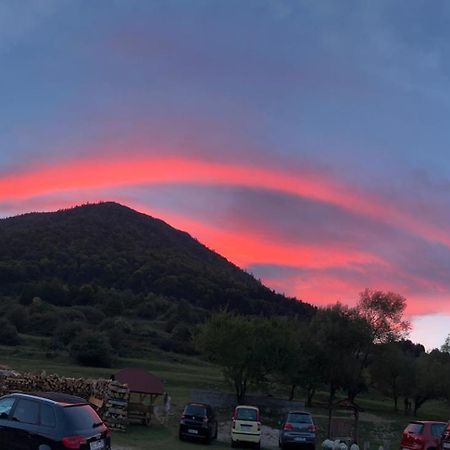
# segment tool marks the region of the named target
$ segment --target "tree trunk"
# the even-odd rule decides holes
[[[292,383],[289,396],[289,401],[290,401],[294,400],[295,394],[296,385]]]
[[[336,388],[332,385],[330,385],[330,388],[328,402],[328,418],[327,437],[330,438],[331,436],[331,428],[332,412],[335,394],[336,392]]]
[[[414,398],[414,406],[413,415],[416,416],[419,409],[428,399],[426,396],[422,397],[419,396]]]
[[[409,397],[405,397],[404,400],[404,415],[406,416],[410,414],[410,401]]]
[[[312,402],[314,394],[315,396],[316,389],[312,387],[311,387],[307,389],[307,393],[306,406],[308,407],[312,407]]]

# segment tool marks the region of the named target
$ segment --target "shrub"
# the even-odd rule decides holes
[[[18,345],[22,342],[17,332],[16,328],[11,322],[4,318],[0,319],[0,344],[5,345],[13,346]]]
[[[79,364],[87,366],[102,367],[111,367],[112,363],[112,350],[107,338],[104,334],[94,331],[86,331],[83,332],[75,339],[70,348],[70,354]]]
[[[85,330],[86,326],[83,322],[75,321],[68,323],[63,323],[59,324],[55,330],[53,337],[53,344],[54,348],[61,349],[65,348],[75,341],[76,337],[80,335]]]

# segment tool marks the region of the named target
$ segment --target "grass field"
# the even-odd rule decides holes
[[[145,450],[149,449],[166,450],[198,449],[198,444],[187,442],[179,442],[177,435],[177,425],[179,414],[183,406],[190,398],[190,393],[193,388],[229,390],[218,368],[196,358],[164,353],[155,353],[150,359],[119,359],[114,369],[91,368],[73,365],[62,359],[47,358],[45,352],[40,350],[38,346],[32,345],[18,349],[7,347],[0,347],[0,363],[20,371],[55,373],[64,376],[92,378],[108,377],[122,367],[143,367],[160,376],[172,398],[172,415],[167,426],[155,424],[148,428],[140,426],[131,426],[126,433],[113,433],[113,449],[128,449]],[[390,450],[399,450],[400,434],[411,418],[392,411],[392,401],[372,391],[360,397],[357,401],[365,410],[361,415],[359,430],[359,443],[370,442],[370,449],[378,449],[379,444]],[[450,407],[446,402],[430,401],[424,405],[420,412],[419,419],[437,419],[447,421],[450,417]],[[327,422],[327,411],[324,407],[316,406],[310,409],[318,428],[318,443],[325,438]],[[263,417],[263,423],[276,427],[279,417]],[[229,441],[214,442],[212,446],[219,448],[229,447]],[[316,399],[316,404],[324,403],[325,395],[320,393]],[[220,419],[229,420],[230,415],[227,413]],[[341,411],[336,414],[344,415],[349,414]],[[277,395],[283,394],[280,390]]]

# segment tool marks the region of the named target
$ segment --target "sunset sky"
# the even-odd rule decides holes
[[[48,211],[88,202],[113,200],[162,219],[177,228],[183,229],[278,291],[321,306],[340,301],[353,306],[365,287],[395,291],[408,298],[408,313],[413,325],[411,339],[430,348],[441,346],[450,329],[450,1],[342,0],[95,0],[0,1],[0,218],[32,211]]]

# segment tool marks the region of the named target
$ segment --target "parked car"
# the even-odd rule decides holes
[[[187,438],[199,439],[209,444],[211,440],[217,438],[218,430],[218,425],[213,408],[209,405],[204,403],[188,403],[184,408],[180,421],[179,428],[179,437],[181,441]]]
[[[110,431],[89,404],[83,398],[57,393],[48,393],[30,394],[14,393],[0,398],[0,450],[59,450],[68,449],[91,450],[111,450]]]
[[[303,411],[289,411],[281,422],[281,428],[279,432],[279,446],[282,450],[288,447],[306,447],[312,450],[315,450],[316,434],[316,427],[314,424],[313,419],[310,413]]]
[[[246,443],[254,444],[255,448],[259,449],[261,444],[261,428],[260,413],[258,407],[244,405],[240,405],[235,408],[232,419],[231,440],[231,447],[236,448],[239,444]]]
[[[439,448],[442,433],[446,426],[446,422],[430,421],[411,421],[403,431],[400,446],[402,450],[435,450]]]
[[[442,450],[449,450],[450,448],[450,421],[449,421],[444,428],[442,434],[441,433],[440,448]]]

